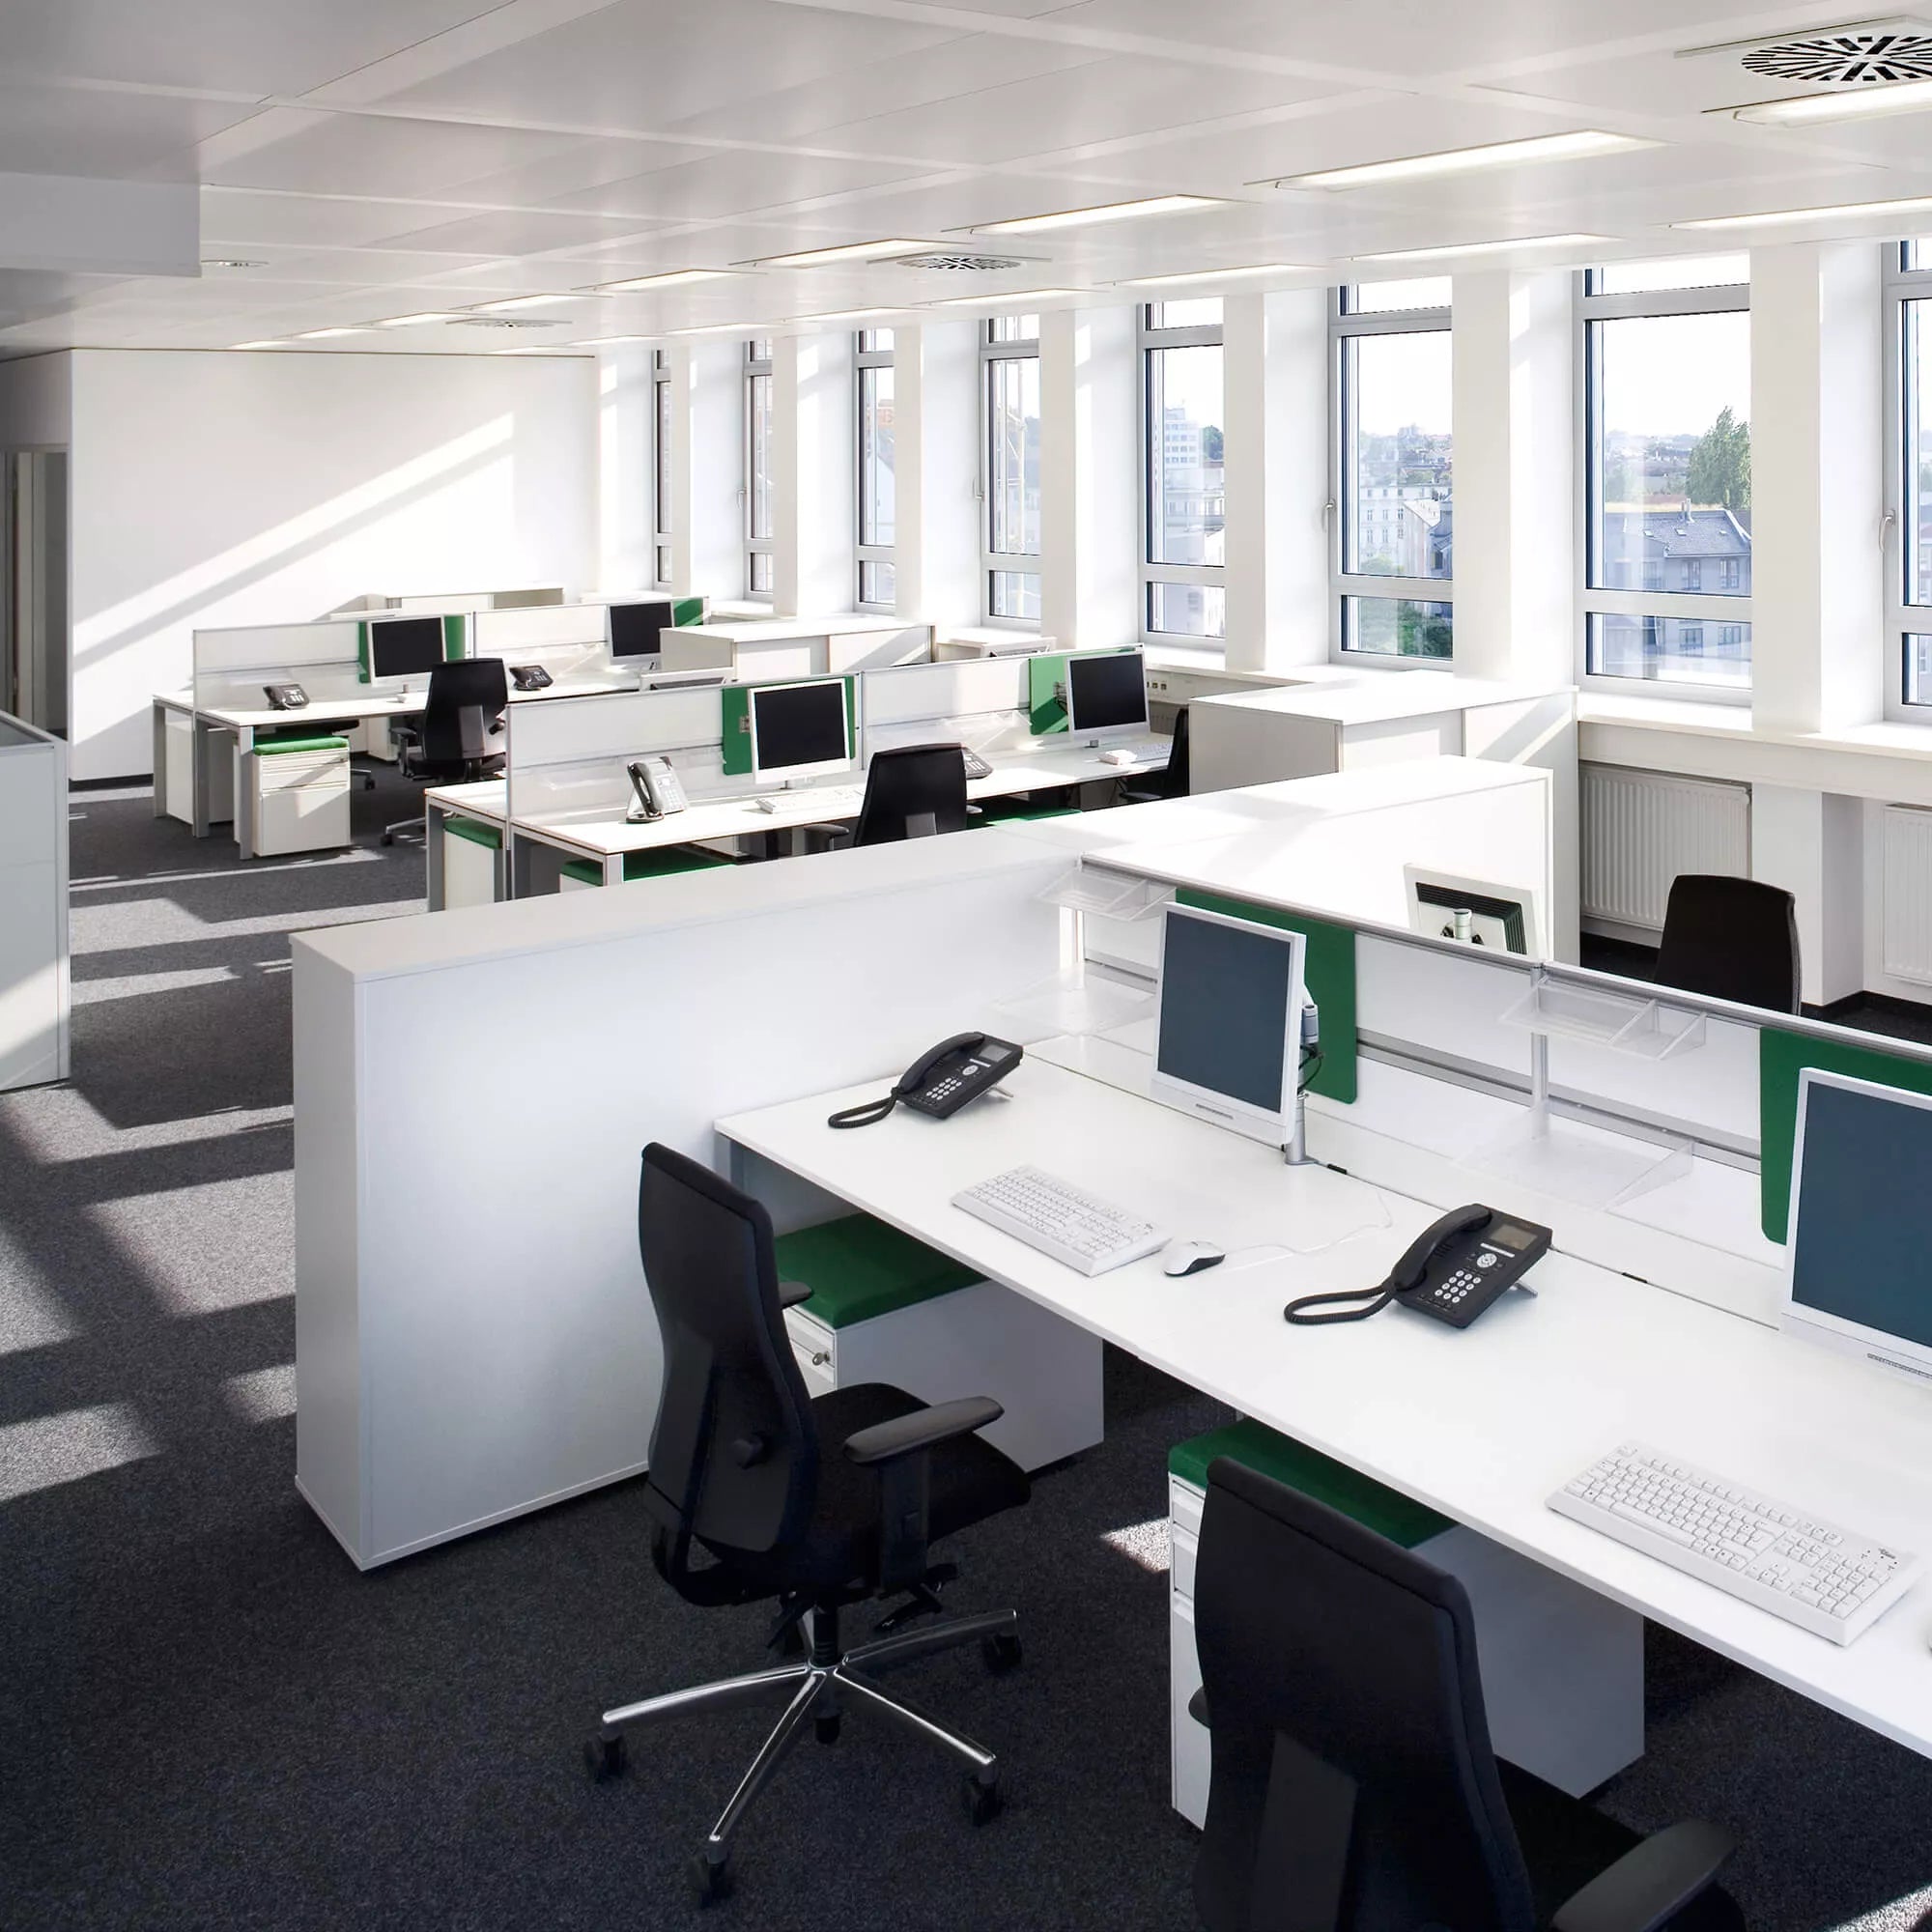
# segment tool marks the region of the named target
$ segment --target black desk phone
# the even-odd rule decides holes
[[[517,690],[527,692],[539,691],[550,687],[554,681],[548,670],[540,665],[509,666],[510,676]]]
[[[857,1127],[882,1121],[900,1103],[936,1119],[946,1119],[1006,1078],[1024,1057],[1021,1046],[983,1034],[966,1033],[942,1041],[914,1063],[885,1097],[832,1115],[827,1123],[836,1128]]]
[[[687,809],[688,801],[677,774],[667,756],[657,754],[629,762],[627,767],[636,795],[636,803],[629,816],[638,822],[652,822]]]
[[[1296,1325],[1320,1325],[1367,1319],[1394,1300],[1461,1329],[1468,1327],[1548,1252],[1552,1239],[1551,1230],[1476,1203],[1447,1212],[1418,1236],[1378,1288],[1308,1295],[1287,1304],[1284,1319]]]
[[[302,687],[296,683],[266,684],[263,688],[270,705],[273,710],[284,711],[305,708],[310,701]]]

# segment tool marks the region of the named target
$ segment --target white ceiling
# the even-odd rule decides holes
[[[66,346],[207,348],[689,268],[720,269],[786,251],[906,236],[956,242],[976,223],[1168,192],[1222,197],[1225,206],[976,244],[1030,258],[1023,270],[969,279],[875,264],[755,274],[651,296],[592,297],[537,314],[562,325],[515,335],[438,325],[338,338],[318,350],[469,353],[724,323],[777,324],[802,314],[1054,285],[1119,298],[1109,284],[1133,275],[1284,261],[1332,282],[1353,253],[1581,230],[1614,238],[1591,256],[1637,256],[1728,245],[1667,224],[1695,216],[1932,193],[1932,117],[1915,115],[1799,130],[1750,126],[1709,111],[1790,91],[1744,72],[1734,54],[1681,59],[1683,49],[1845,22],[1844,2],[1769,8],[1717,0],[1083,0],[1060,7],[1016,0],[62,0],[0,9],[0,171],[201,183],[202,255],[256,259],[253,270],[205,269],[199,280],[0,273],[0,356]],[[1287,192],[1249,184],[1272,177],[1585,127],[1663,141],[1664,148],[1391,188]]]

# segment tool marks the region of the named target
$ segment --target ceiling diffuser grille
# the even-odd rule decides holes
[[[955,272],[994,272],[1026,266],[1020,258],[954,251],[932,251],[895,258],[892,266]]]
[[[1849,88],[1932,78],[1932,32],[1875,31],[1871,32],[1836,32],[1754,47],[1743,55],[1742,66],[1751,73],[1781,81]]]

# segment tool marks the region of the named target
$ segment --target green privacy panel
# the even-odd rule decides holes
[[[1028,658],[1030,728],[1033,736],[1066,730],[1066,713],[1064,705],[1055,695],[1055,687],[1065,683],[1066,659],[1072,653],[1057,652]],[[1140,649],[1137,645],[1115,647],[1120,650]]]
[[[703,623],[705,615],[705,603],[703,597],[690,597],[672,600],[672,623],[674,627],[696,626]]]
[[[1306,991],[1319,1007],[1322,1063],[1308,1090],[1342,1104],[1352,1104],[1357,1096],[1357,1012],[1354,929],[1306,918],[1235,898],[1182,888],[1175,896],[1178,904],[1304,934],[1306,941]]]
[[[365,684],[372,681],[370,627],[367,621],[358,621],[356,626],[357,636],[357,646],[358,681]]]
[[[1800,1073],[1806,1066],[1932,1095],[1932,1062],[1907,1059],[1871,1048],[1764,1027],[1759,1034],[1762,1228],[1766,1237],[1782,1244],[1787,1236]]]
[[[441,619],[443,635],[443,654],[445,661],[459,661],[467,655],[467,617],[462,614],[445,614]]]
[[[722,767],[724,776],[749,776],[753,768],[750,707],[750,693],[756,686],[749,684],[725,684],[721,691],[723,729]],[[846,690],[846,755],[854,755],[854,735],[856,728],[856,680],[850,676],[840,679]],[[769,683],[817,682],[826,680],[782,679],[763,681]]]

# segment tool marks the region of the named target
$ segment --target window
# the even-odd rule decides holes
[[[653,351],[654,452],[653,507],[655,585],[668,588],[673,581],[672,518],[672,426],[673,389],[669,354],[662,349]]]
[[[1666,688],[1672,696],[1743,698],[1750,692],[1751,528],[1747,257],[1732,255],[1619,265],[1587,272],[1582,306],[1586,434],[1581,482],[1584,520],[1582,676]]]
[[[1446,277],[1344,288],[1336,292],[1332,322],[1332,500],[1339,510],[1332,523],[1332,654],[1348,662],[1371,658],[1449,659],[1453,654],[1453,543],[1452,346]]]
[[[892,611],[895,606],[895,367],[892,330],[860,330],[857,339],[858,458],[857,602],[860,608]]]
[[[981,348],[984,418],[982,575],[985,587],[984,615],[990,620],[1037,625],[1040,615],[1039,542],[1040,538],[1038,320],[1037,314],[995,317],[987,324]]]
[[[1895,641],[1899,663],[1888,695],[1888,716],[1924,723],[1932,711],[1932,243],[1915,239],[1888,251],[1887,346],[1888,419],[1890,426],[1887,497],[1888,526],[1897,547],[1887,562],[1888,637]]]
[[[745,439],[747,592],[753,598],[770,598],[774,589],[773,517],[773,352],[770,338],[757,338],[748,342],[745,369]]]
[[[1225,576],[1224,395],[1221,300],[1211,298],[1144,305],[1141,312],[1143,491],[1142,497],[1142,629],[1145,637],[1225,638]]]

